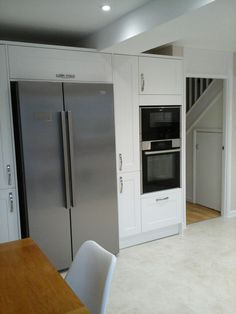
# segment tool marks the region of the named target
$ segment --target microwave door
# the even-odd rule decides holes
[[[142,137],[142,141],[159,140],[175,139],[180,137],[180,108],[178,107],[173,108],[173,107],[150,107],[146,108],[141,108],[141,119]]]

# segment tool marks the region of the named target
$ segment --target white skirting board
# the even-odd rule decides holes
[[[121,239],[120,240],[120,249],[121,249],[151,241],[160,239],[166,237],[178,234],[182,234],[182,228],[181,224],[177,224],[175,225],[174,225],[163,228],[150,232],[141,233],[133,236]]]
[[[232,210],[230,211],[226,214],[226,218],[231,218],[236,217],[236,210]]]

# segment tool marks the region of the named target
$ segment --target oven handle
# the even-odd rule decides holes
[[[145,155],[149,155],[160,154],[170,153],[179,152],[182,150],[180,149],[171,149],[173,150],[168,150],[156,151],[144,152]]]

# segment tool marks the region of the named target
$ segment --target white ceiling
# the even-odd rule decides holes
[[[196,12],[200,9],[212,4],[215,0],[155,0],[149,2],[145,5],[133,11],[97,32],[96,32],[89,36],[85,37],[83,41],[79,41],[81,45],[104,51],[108,51],[128,53],[138,53],[149,49],[153,47],[157,47],[161,37],[165,40],[168,38],[168,32],[159,29],[173,21],[178,21],[182,20],[182,17],[188,16],[192,13]],[[179,29],[175,27],[169,29],[173,35],[177,31],[179,34]]]
[[[0,39],[24,41],[68,45],[78,45],[82,37],[90,35],[107,26],[113,36],[112,26],[116,20],[123,22],[121,18],[133,11],[142,6],[151,6],[151,0],[0,0]],[[111,51],[123,53],[136,53],[172,43],[182,46],[209,49],[229,51],[236,51],[236,0],[212,0],[213,2],[200,8],[187,13],[160,24],[155,27],[151,27],[139,35],[131,37],[112,46],[106,51]],[[107,13],[100,10],[102,3],[109,3],[113,9]],[[171,6],[176,0],[162,0]],[[139,11],[144,11],[143,7],[132,13],[134,16]],[[195,0],[201,4],[208,2],[206,0]],[[173,10],[166,12],[170,15]],[[152,0],[160,3],[160,0]]]
[[[0,39],[41,42],[50,43],[72,44],[78,42],[78,38],[93,33],[118,19],[122,16],[149,2],[151,0],[62,0],[0,0]],[[112,5],[112,11],[105,13],[100,8],[103,3]]]
[[[236,0],[216,0],[202,7],[182,15],[150,29],[140,34],[129,39],[114,45],[105,50],[108,52],[125,53],[130,54],[145,51],[153,48],[171,44],[188,47],[224,51],[236,51]]]

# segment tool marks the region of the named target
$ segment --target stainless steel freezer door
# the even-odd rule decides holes
[[[65,208],[66,201],[65,196],[65,187],[62,135],[61,117],[60,113],[63,109],[63,99],[62,84],[58,83],[20,82],[18,86],[19,101],[21,121],[26,190],[30,236],[34,239],[52,262],[59,269],[63,269],[68,267],[71,262],[71,250],[70,221],[69,210]]]
[[[116,180],[115,145],[114,116],[113,93],[113,88],[112,84],[74,84],[65,83],[64,88],[65,112],[66,110],[68,118],[69,136],[71,140],[72,156],[71,170],[72,176],[72,190],[74,197],[73,206],[71,210],[72,232],[73,251],[74,255],[85,240],[93,240],[97,242],[106,249],[116,254],[119,250],[118,225],[117,193]]]

